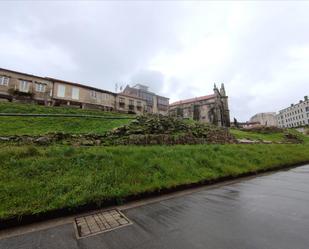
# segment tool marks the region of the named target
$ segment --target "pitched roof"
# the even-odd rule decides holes
[[[49,77],[45,77],[45,79],[56,82],[61,83],[67,84],[80,87],[85,88],[96,91],[110,94],[115,95],[117,94],[107,90],[105,90],[98,88],[82,84],[78,83],[71,82],[58,79]]]
[[[170,104],[170,106],[174,106],[182,104],[186,104],[195,102],[199,101],[206,100],[210,99],[215,98],[215,94],[210,94],[212,95],[209,95],[198,97],[188,99],[177,101],[173,103]]]
[[[0,68],[0,70],[5,71],[11,73],[21,74],[25,76],[33,77],[42,79],[47,80],[46,77],[39,76],[31,74],[25,73],[20,72],[8,69],[2,68]]]
[[[13,73],[19,74],[27,76],[34,77],[50,81],[55,81],[61,83],[69,84],[72,85],[89,89],[94,90],[100,92],[108,93],[109,94],[116,95],[116,94],[110,91],[86,85],[78,83],[75,83],[58,79],[50,77],[44,77],[31,74],[29,74],[17,71],[1,68],[0,69],[0,70]]]

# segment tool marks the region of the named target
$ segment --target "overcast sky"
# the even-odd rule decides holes
[[[245,121],[258,112],[277,111],[302,99],[304,95],[309,95],[309,2],[215,2],[141,2],[101,2],[95,1],[73,2],[50,2],[0,1],[0,67],[45,76],[54,77],[114,91],[116,82],[120,85],[140,83],[149,85],[152,90],[170,98],[171,102],[181,99],[212,94],[213,84],[225,83],[232,117]]]

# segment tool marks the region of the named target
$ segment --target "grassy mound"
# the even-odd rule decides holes
[[[32,122],[32,119],[26,118],[27,121],[16,121],[14,125],[15,130],[10,126],[5,126],[0,128],[0,134],[6,134],[7,136],[3,138],[0,137],[0,141],[9,142],[20,144],[31,144],[35,143],[43,145],[57,144],[82,145],[94,146],[95,145],[154,145],[158,144],[163,145],[188,144],[223,143],[231,143],[235,142],[234,137],[230,134],[228,129],[222,128],[216,126],[203,124],[196,122],[159,115],[147,115],[143,116],[138,116],[131,122],[127,119],[107,120],[95,119],[55,118],[58,122],[49,123],[47,118],[33,118],[38,122]],[[40,126],[37,125],[40,119]]]
[[[108,131],[116,127],[129,123],[134,115],[122,114],[118,113],[106,112],[99,110],[86,110],[62,107],[49,107],[32,104],[4,103],[0,103],[0,113],[15,113],[38,114],[70,114],[85,115],[106,116],[110,118],[116,117],[120,117],[125,119],[109,119],[85,117],[44,117],[0,116],[0,136],[25,135],[37,136],[51,133],[60,132],[70,134],[83,134],[87,133],[104,134]]]
[[[108,116],[126,116],[131,117],[134,115],[126,114],[121,114],[114,112],[109,112],[96,109],[81,109],[68,106],[66,107],[62,107],[54,106],[54,107],[35,104],[23,103],[0,102],[0,113],[10,113],[33,114],[70,114],[85,115]]]
[[[273,127],[259,127],[261,128],[247,129],[238,129],[234,128],[230,129],[231,134],[232,134],[238,139],[246,139],[258,141],[268,141],[278,143],[298,143],[309,142],[309,140],[308,136],[306,136],[295,130],[291,129],[284,129]]]
[[[104,119],[94,118],[60,117],[62,118],[56,117],[0,117],[0,136],[26,135],[33,136],[38,136],[45,135],[51,133],[81,134],[89,134],[89,133],[102,135],[114,128],[121,126],[130,122],[132,119]]]
[[[177,118],[159,115],[146,115],[142,116],[139,116],[133,121],[127,125],[117,128],[112,131],[107,133],[105,140],[105,143],[110,144],[120,144],[124,145],[131,144],[139,145],[160,144],[164,144],[168,145],[175,144],[193,144],[216,143],[231,143],[235,142],[234,137],[230,134],[228,129],[219,127],[213,125],[190,121]]]
[[[21,217],[27,214],[37,214],[64,208],[72,209],[90,203],[95,203],[98,207],[104,204],[107,199],[121,199],[131,195],[136,195],[147,192],[156,191],[181,185],[219,179],[225,177],[235,177],[245,173],[256,172],[309,161],[309,146],[302,144],[272,144],[268,145],[258,144],[248,145],[227,144],[223,145],[197,145],[155,146],[142,147],[138,146],[92,147],[75,148],[68,146],[52,146],[44,147],[22,146],[8,146],[0,145],[0,156],[1,160],[0,169],[0,220],[12,217]]]

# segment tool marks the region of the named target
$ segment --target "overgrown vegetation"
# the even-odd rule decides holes
[[[6,134],[6,138],[0,138],[0,140],[9,141],[20,144],[38,143],[46,145],[53,143],[58,143],[76,145],[127,145],[131,144],[140,145],[148,145],[163,144],[167,145],[182,144],[228,143],[236,142],[234,138],[229,132],[228,129],[224,128],[176,118],[159,115],[146,115],[137,117],[129,123],[127,119],[123,120],[105,120],[86,118],[88,119],[62,118],[57,118],[59,122],[49,123],[49,118],[33,118],[35,119],[27,118],[21,122],[20,117],[14,119],[13,125],[0,128],[0,134]],[[33,136],[41,134],[45,134],[45,136],[37,137]],[[33,135],[31,137],[23,135]],[[118,126],[120,128],[112,129]]]
[[[309,162],[309,145],[283,145],[279,144],[267,145],[243,145],[229,144],[227,145],[190,145],[142,147],[138,146],[98,147],[84,147],[56,146],[44,147],[22,146],[12,146],[0,145],[0,156],[1,160],[0,171],[0,219],[22,216],[28,214],[36,214],[63,208],[74,208],[89,203],[96,203],[99,207],[106,200],[112,198],[120,199],[130,195],[137,195],[141,193],[174,187],[179,185],[217,179],[228,176],[236,176],[246,173],[259,171],[296,163]]]
[[[216,143],[231,143],[235,142],[234,137],[230,134],[228,129],[211,125],[178,118],[159,115],[144,115],[138,117],[127,125],[125,125],[107,133],[105,139],[107,143],[117,145],[121,144],[125,145],[129,144],[142,145],[146,145],[163,144],[167,145],[180,144],[193,144]]]

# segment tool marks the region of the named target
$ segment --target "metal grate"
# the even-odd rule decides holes
[[[96,234],[105,232],[124,226],[131,224],[132,224],[129,219],[124,216],[121,212],[115,209],[114,210],[110,210],[96,213],[89,215],[76,218],[75,219],[75,223],[77,231],[78,237],[80,238],[90,236]]]

